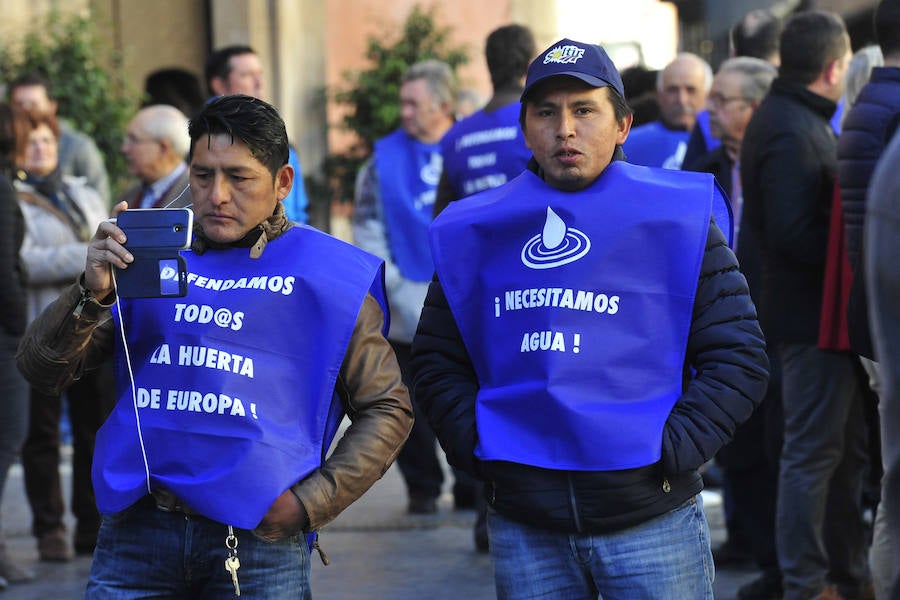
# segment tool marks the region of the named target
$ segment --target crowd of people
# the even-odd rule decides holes
[[[736,592],[740,600],[900,600],[900,533],[896,315],[900,83],[900,0],[881,0],[874,14],[875,45],[854,51],[846,25],[834,12],[805,9],[781,19],[765,9],[749,12],[730,31],[730,57],[715,68],[695,53],[679,52],[639,97],[602,46],[565,37],[540,50],[527,26],[508,25],[492,30],[483,47],[493,93],[484,105],[466,108],[453,69],[436,58],[412,63],[399,81],[399,127],[378,141],[356,179],[351,244],[311,228],[299,159],[277,109],[267,102],[260,59],[248,45],[219,48],[206,61],[204,95],[189,73],[172,68],[146,80],[157,99],[134,112],[120,146],[133,180],[114,202],[97,145],[58,115],[52,82],[35,72],[11,81],[0,114],[0,197],[6,279],[1,388],[9,410],[0,430],[0,498],[10,467],[20,458],[39,558],[57,562],[93,556],[86,597],[311,597],[310,556],[319,549],[316,532],[364,494],[395,461],[404,479],[409,514],[434,514],[446,483],[439,452],[451,466],[454,508],[476,510],[474,549],[490,553],[498,598],[712,598],[715,569],[743,564],[760,572]],[[188,208],[195,215],[185,297],[126,298],[117,291],[115,273],[139,260],[115,218],[128,209]],[[728,538],[713,548],[700,491],[719,472]],[[71,428],[74,531],[69,531],[60,477],[60,427],[64,410]],[[16,563],[0,537],[0,588],[34,579],[32,566]]]

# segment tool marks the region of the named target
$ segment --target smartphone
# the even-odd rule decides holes
[[[187,265],[179,251],[190,247],[194,213],[188,208],[168,209],[130,209],[119,214],[116,220],[118,226],[127,236],[125,247],[134,255],[134,261],[125,269],[116,269],[115,275],[118,296],[124,298],[181,297],[187,295]]]

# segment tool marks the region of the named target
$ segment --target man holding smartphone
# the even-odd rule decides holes
[[[383,288],[383,264],[379,259],[311,228],[287,221],[281,202],[294,184],[284,123],[271,105],[250,96],[232,95],[210,102],[191,122],[190,178],[196,223],[191,250],[183,252],[189,272],[186,298],[117,298],[112,266],[126,270],[133,259],[125,234],[114,222],[103,222],[90,243],[84,275],[32,324],[20,349],[19,367],[30,381],[47,389],[61,388],[117,348],[119,403],[98,435],[93,475],[102,522],[86,597],[105,597],[111,590],[171,598],[226,597],[242,593],[254,598],[310,597],[309,553],[317,544],[312,534],[363,494],[389,468],[412,425],[412,408],[386,335],[388,321]],[[328,457],[324,458],[344,412],[354,421]],[[122,202],[113,209],[116,216],[126,208]]]

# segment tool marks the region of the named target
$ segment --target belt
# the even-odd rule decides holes
[[[158,510],[165,512],[179,512],[188,515],[198,515],[200,514],[189,507],[179,498],[167,490],[161,489],[156,489],[151,492],[151,496]]]

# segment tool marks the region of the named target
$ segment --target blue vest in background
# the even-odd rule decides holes
[[[491,112],[479,111],[456,123],[440,142],[444,163],[444,172],[459,199],[481,191],[502,185],[517,176],[525,169],[531,154],[526,145],[518,120],[521,105],[517,101]]]
[[[400,129],[375,142],[374,160],[377,171],[388,241],[393,261],[405,278],[415,281],[430,281],[433,274],[433,265],[429,250],[427,231],[432,219],[437,186],[442,168],[442,161],[439,144],[426,144],[413,139],[404,130]]]
[[[670,169],[680,169],[687,147],[690,135],[689,131],[679,131],[668,129],[659,120],[631,129],[623,147],[627,161],[632,164]]]
[[[290,191],[283,201],[287,218],[293,221],[304,224],[308,223],[309,219],[308,209],[309,207],[309,202],[305,187],[305,182],[298,154],[292,146],[289,149],[289,164],[294,168],[294,176],[293,185]]]
[[[706,147],[706,152],[710,152],[721,145],[721,141],[713,136],[711,131],[709,111],[704,109],[697,113],[697,124],[703,135]]]
[[[93,478],[99,511],[105,514],[123,510],[148,493],[147,469],[150,487],[170,490],[192,508],[210,519],[247,529],[256,527],[278,495],[321,465],[344,412],[333,389],[364,298],[370,291],[380,302],[387,318],[381,260],[309,227],[297,226],[271,241],[258,259],[251,259],[247,248],[208,251],[202,255],[184,252],[189,271],[189,291],[185,298],[120,299],[137,395],[135,408],[122,341],[117,337],[116,355],[119,402],[97,436]]]
[[[500,460],[552,469],[575,470],[616,470],[644,466],[660,460],[663,424],[682,392],[683,369],[696,289],[714,203],[728,204],[712,175],[638,167],[620,161],[610,164],[594,184],[573,194],[552,188],[528,170],[507,185],[450,205],[435,221],[430,231],[436,270],[479,380],[476,413],[478,436],[476,455],[483,460]]]

